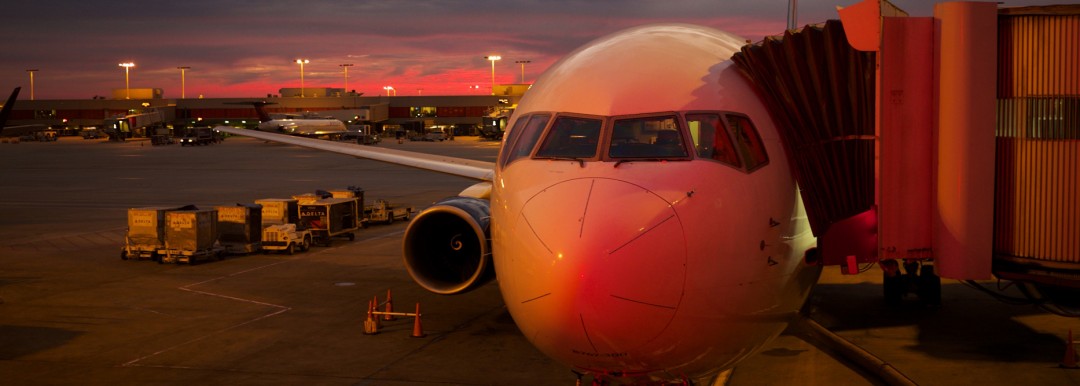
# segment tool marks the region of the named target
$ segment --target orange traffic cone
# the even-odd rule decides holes
[[[369,300],[369,306],[367,312],[367,316],[364,322],[364,334],[372,335],[378,333],[378,325],[373,313],[374,308],[374,304]]]
[[[393,312],[392,306],[392,302],[391,291],[389,288],[387,292],[387,297],[385,309],[386,314],[383,315],[383,320],[388,321],[392,321],[396,319],[391,313]]]
[[[1066,368],[1070,368],[1074,369],[1079,367],[1077,361],[1074,341],[1073,340],[1071,328],[1068,333],[1068,338],[1066,342],[1066,351],[1063,359],[1061,363],[1060,362],[1060,367]]]
[[[414,329],[411,337],[417,338],[421,338],[427,336],[423,332],[420,317],[421,316],[420,311],[420,306],[418,302],[416,304],[416,308],[414,320]]]
[[[372,304],[372,308],[373,314],[378,311],[378,306],[379,304],[377,299],[377,295],[373,296]],[[381,328],[381,324],[380,320],[381,318],[377,315],[375,315],[374,320],[376,324],[377,327]]]

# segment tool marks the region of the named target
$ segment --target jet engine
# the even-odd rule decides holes
[[[460,196],[444,199],[417,215],[410,223],[404,236],[404,263],[413,280],[426,289],[439,294],[449,295],[467,292],[488,282],[495,277],[489,238],[490,204],[487,200]]]

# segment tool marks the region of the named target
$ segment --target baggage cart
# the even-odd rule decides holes
[[[409,220],[413,211],[413,207],[400,207],[382,199],[376,199],[371,207],[365,209],[365,213],[368,221],[387,224],[391,224],[396,220]]]
[[[161,257],[159,263],[178,263],[194,264],[199,261],[222,258],[223,250],[217,243],[217,215],[216,210],[183,210],[166,212],[166,227],[164,248],[157,252]]]
[[[159,260],[158,251],[164,247],[166,222],[165,212],[185,209],[194,209],[193,205],[184,207],[154,207],[132,208],[128,210],[128,227],[124,246],[121,251],[121,259],[126,260],[130,259],[139,260],[147,259],[157,261]]]
[[[360,222],[357,198],[325,198],[306,204],[300,204],[300,224],[304,226],[311,231],[314,242],[324,245],[329,246],[333,237],[346,237],[350,240],[355,240],[354,232],[359,229]]]
[[[261,250],[262,232],[262,206],[257,204],[238,204],[234,206],[218,206],[214,208],[217,212],[218,232],[218,242],[227,254],[245,254]]]

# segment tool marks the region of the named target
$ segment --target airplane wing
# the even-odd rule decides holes
[[[224,126],[217,126],[214,130],[232,134],[326,151],[395,164],[433,171],[489,182],[493,179],[494,163],[474,160],[366,146],[349,143],[323,140]]]

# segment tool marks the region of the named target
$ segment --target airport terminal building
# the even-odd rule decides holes
[[[500,95],[430,96],[366,96],[332,88],[306,88],[304,98],[295,89],[283,88],[278,95],[247,98],[202,98],[170,99],[162,98],[160,89],[130,89],[131,99],[124,99],[125,89],[119,89],[112,100],[99,97],[92,99],[42,100],[19,100],[12,109],[8,125],[47,125],[63,135],[75,135],[84,130],[102,128],[110,121],[152,112],[159,115],[169,128],[223,125],[253,127],[260,122],[253,102],[267,102],[265,109],[269,114],[286,115],[306,113],[331,115],[344,121],[349,125],[369,124],[378,131],[383,125],[396,124],[411,128],[421,128],[436,125],[453,126],[464,135],[484,124],[484,118],[496,122],[516,105],[527,85],[507,85],[500,88]]]

